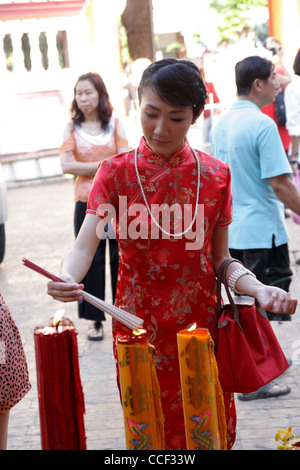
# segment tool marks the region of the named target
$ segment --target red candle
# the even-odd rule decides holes
[[[85,406],[80,376],[78,355],[77,334],[73,324],[67,319],[63,319],[57,326],[43,327],[36,327],[34,331],[34,337],[36,358],[37,380],[39,403],[41,438],[42,450],[86,450],[86,441],[84,421]]]

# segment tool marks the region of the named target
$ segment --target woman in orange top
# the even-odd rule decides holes
[[[101,77],[95,73],[88,73],[79,77],[74,89],[74,97],[71,107],[71,121],[65,129],[63,144],[60,149],[62,172],[75,175],[75,208],[74,221],[75,235],[77,236],[85,215],[87,202],[92,183],[100,162],[108,157],[128,150],[128,144],[123,126],[117,117],[113,117],[113,110],[106,87]],[[118,246],[113,229],[110,224],[100,242],[88,273],[82,281],[87,291],[99,298],[104,299],[105,295],[105,262],[106,240],[109,239],[111,280],[113,296],[113,302],[115,296],[118,268]],[[103,327],[102,323],[105,319],[105,314],[83,300],[78,306],[80,318],[85,318],[94,321],[94,326],[88,337],[92,340],[103,340]]]

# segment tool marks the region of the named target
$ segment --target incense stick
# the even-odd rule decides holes
[[[82,295],[85,300],[101,310],[105,311],[108,314],[125,325],[129,328],[133,330],[140,329],[143,325],[143,320],[136,316],[117,307],[113,306],[98,298],[82,290]],[[66,281],[56,276],[32,262],[23,257],[22,262],[25,266],[46,277],[56,282],[62,282],[66,283]]]

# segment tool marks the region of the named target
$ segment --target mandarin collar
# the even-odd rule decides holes
[[[186,138],[183,146],[177,151],[168,159],[162,154],[159,154],[153,151],[146,141],[144,137],[142,137],[138,149],[138,153],[143,155],[150,162],[160,166],[164,165],[168,165],[172,167],[176,167],[186,160],[190,154],[189,149],[189,144],[187,138]]]

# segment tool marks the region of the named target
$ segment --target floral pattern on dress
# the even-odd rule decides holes
[[[9,410],[19,402],[28,392],[32,388],[29,379],[28,370],[26,358],[18,328],[15,323],[10,311],[2,296],[0,294],[0,383],[0,414]]]

